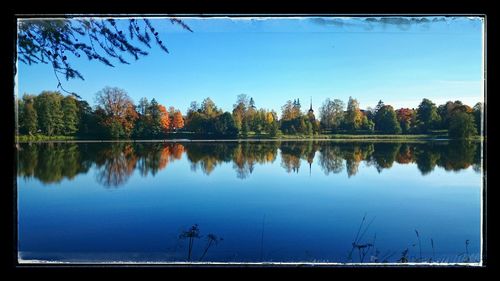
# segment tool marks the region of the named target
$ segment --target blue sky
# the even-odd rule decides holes
[[[483,99],[483,22],[481,18],[457,18],[429,17],[425,19],[407,18],[400,20],[372,18],[234,18],[185,18],[184,22],[195,32],[189,32],[163,19],[152,20],[170,52],[166,54],[155,46],[150,50],[150,55],[128,65],[118,64],[113,68],[83,59],[71,59],[71,64],[83,74],[85,81],[77,80],[63,81],[64,88],[76,92],[93,106],[95,93],[106,86],[118,87],[126,90],[136,103],[141,97],[154,98],[162,104],[178,108],[185,113],[191,101],[201,102],[205,97],[209,97],[224,110],[231,111],[237,95],[244,93],[254,98],[256,106],[276,110],[279,114],[281,106],[288,100],[300,99],[304,110],[309,107],[309,98],[313,98],[313,108],[316,112],[326,98],[343,100],[346,104],[349,96],[359,99],[361,108],[374,107],[380,99],[396,108],[403,107],[417,107],[422,98],[429,98],[438,105],[450,100],[460,100],[472,106]],[[25,93],[37,94],[44,90],[56,90],[57,82],[50,65],[29,65],[18,62],[18,95]]]

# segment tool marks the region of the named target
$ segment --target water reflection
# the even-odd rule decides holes
[[[18,175],[27,178],[35,177],[44,183],[55,183],[59,182],[63,179],[72,179],[77,175],[81,173],[87,173],[93,161],[85,156],[96,155],[88,152],[86,147],[74,144],[65,145],[54,143],[45,143],[39,144],[22,145],[18,155]]]
[[[327,142],[323,141],[291,142],[218,142],[204,143],[200,142],[172,143],[59,143],[21,144],[18,156],[18,176],[25,178],[35,178],[44,183],[56,183],[66,179],[72,180],[76,175],[88,173],[91,167],[95,165],[97,182],[107,187],[117,187],[125,184],[136,169],[141,176],[154,176],[174,161],[181,159],[184,153],[194,172],[200,170],[208,176],[222,163],[232,163],[237,177],[243,179],[251,175],[256,165],[274,163],[279,153],[281,160],[281,166],[287,173],[296,173],[307,163],[309,171],[316,160],[326,175],[342,173],[345,167],[348,177],[355,176],[359,171],[359,165],[363,160],[367,166],[374,166],[378,172],[391,168],[395,162],[399,164],[415,163],[422,175],[430,174],[437,166],[449,171],[457,171],[471,167],[478,173],[481,169],[481,147],[479,142],[422,142],[418,143],[360,142]]]

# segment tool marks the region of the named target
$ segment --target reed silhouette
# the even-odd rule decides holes
[[[347,262],[349,263],[356,262],[353,257],[354,253],[358,252],[358,258],[357,262],[364,263],[367,255],[371,253],[370,262],[375,263],[381,262],[386,263],[391,262],[390,259],[397,253],[393,251],[386,251],[382,256],[379,249],[376,248],[375,242],[377,237],[375,232],[372,241],[363,241],[363,237],[368,230],[375,218],[366,223],[367,219],[367,214],[365,213],[358,228],[356,235],[353,240],[351,249],[347,257]],[[408,262],[422,263],[426,262],[431,263],[436,263],[457,262],[452,257],[436,259],[435,252],[435,245],[434,240],[430,237],[430,245],[432,252],[432,257],[426,258],[423,254],[421,235],[417,229],[414,230],[417,238],[417,243],[413,243],[411,246],[406,248],[401,252],[400,257],[393,261],[397,263],[410,263]],[[465,241],[465,252],[458,254],[459,262],[465,263],[480,262],[477,260],[473,260],[469,252],[469,246],[470,242],[467,238]],[[416,247],[418,244],[418,257],[410,256],[410,247]]]
[[[200,239],[198,238],[204,237],[200,233],[200,229],[198,224],[193,224],[188,230],[182,231],[180,235],[179,234],[179,239],[188,239],[189,243],[188,246],[187,261],[191,261],[194,244],[195,239]],[[205,246],[202,254],[199,259],[201,262],[211,247],[220,243],[224,239],[210,232],[207,236],[207,242]]]

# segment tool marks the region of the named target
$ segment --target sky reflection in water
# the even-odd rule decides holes
[[[443,260],[450,262],[479,259],[480,244],[481,156],[479,142],[416,142],[412,143],[311,141],[305,142],[222,142],[135,143],[22,144],[18,160],[18,207],[20,256],[24,259],[79,261],[172,261],[199,260],[205,251],[204,261],[314,261],[343,262],[398,261],[407,248],[409,261]],[[349,255],[362,219],[366,215],[358,245],[373,244],[364,257],[357,248],[349,260]],[[189,256],[189,239],[180,239],[179,235],[198,223],[201,237],[192,240],[192,250]],[[224,239],[216,244],[208,238],[210,233]]]

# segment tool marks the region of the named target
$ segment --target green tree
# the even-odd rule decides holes
[[[300,133],[307,133],[307,129],[308,129],[307,123],[309,123],[307,119],[305,118],[301,118],[300,117],[298,126],[297,131]]]
[[[451,116],[455,108],[462,106],[463,104],[462,102],[457,100],[457,101],[453,102],[449,101],[445,104],[441,105],[437,108],[437,111],[440,117],[440,128],[444,129],[448,128],[450,124]]]
[[[380,122],[379,118],[382,115],[378,114],[381,109],[385,106],[384,102],[381,100],[380,99],[376,107],[374,108],[373,113],[373,120],[375,125],[375,129],[378,130],[380,130],[378,126],[378,125]]]
[[[151,128],[150,124],[152,123],[151,120],[151,116],[141,115],[139,115],[139,116],[135,123],[133,132],[132,133],[133,138],[137,138],[139,139],[152,137]]]
[[[279,128],[279,123],[280,122],[276,121],[272,123],[270,128],[269,133],[271,137],[275,137],[281,135],[281,132]]]
[[[251,97],[249,101],[248,107],[244,117],[245,120],[248,125],[250,131],[254,131],[255,132],[259,131],[260,133],[261,128],[259,128],[260,122],[259,124],[259,119],[258,112],[256,109],[255,103],[252,97]]]
[[[234,137],[238,134],[238,130],[235,125],[234,120],[230,112],[226,112],[216,117],[214,126],[215,128],[215,133],[222,136]]]
[[[116,139],[123,138],[126,134],[124,128],[119,120],[115,119],[109,119],[107,123],[105,125],[109,133],[109,137],[113,138],[111,139]]]
[[[249,127],[248,123],[246,119],[244,119],[242,123],[241,132],[243,136],[248,136],[249,132]]]
[[[473,114],[469,113],[464,110],[455,110],[451,116],[449,128],[449,136],[453,138],[462,139],[466,139],[471,137],[477,135],[477,129],[475,125],[475,122]]]
[[[311,135],[313,135],[314,132],[312,123],[308,120],[307,119],[306,126],[306,134]]]
[[[78,117],[79,117],[77,101],[73,96],[67,96],[62,99],[61,104],[64,118],[63,121],[64,126],[63,127],[63,135],[74,135],[78,130],[78,126],[79,122]]]
[[[385,105],[383,101],[381,100],[380,99],[376,106],[374,110],[374,114],[375,116],[377,112]]]
[[[148,125],[150,130],[151,136],[156,138],[161,136],[163,132],[162,119],[162,113],[160,110],[160,106],[158,102],[153,98],[150,103],[148,111],[149,111],[151,117],[151,121]]]
[[[266,110],[261,108],[256,112],[254,120],[253,119],[254,125],[254,131],[258,134],[260,134],[265,131],[267,132],[266,129],[266,118],[267,112]]]
[[[38,125],[38,121],[37,112],[35,109],[34,104],[35,96],[25,94],[20,102],[19,111],[19,118],[20,134],[27,134],[31,135],[37,132]]]
[[[96,117],[92,109],[87,101],[81,100],[77,100],[78,114],[78,121],[79,121],[77,134],[81,137],[97,137],[98,125],[96,121]]]
[[[400,134],[401,132],[401,128],[396,116],[396,113],[391,105],[383,105],[377,112],[375,118],[377,120],[376,127],[379,130],[385,133],[396,134]]]
[[[428,131],[436,128],[440,121],[440,118],[436,107],[434,103],[428,99],[424,98],[418,107],[416,115],[417,125],[420,131],[424,132],[428,132]]]
[[[188,115],[186,125],[186,129],[190,131],[194,132],[198,134],[204,134],[210,131],[208,129],[209,122],[207,117],[203,114],[197,111],[190,111]]]
[[[363,115],[361,127],[364,130],[366,130],[370,132],[373,132],[375,127],[375,123],[371,120],[369,119],[367,115]]]
[[[61,134],[64,127],[63,117],[64,115],[61,107],[61,103],[63,96],[58,92],[53,92],[45,91],[38,95],[35,99],[34,105],[37,112],[38,120],[38,127],[44,135],[51,136]]]
[[[482,129],[482,124],[481,126],[483,115],[483,107],[482,103],[478,102],[473,108],[474,112],[473,111],[475,124],[477,131],[477,132],[480,136],[482,134],[481,127]]]
[[[319,134],[321,129],[320,122],[319,120],[314,120],[312,123],[312,129],[314,134]]]
[[[153,137],[152,130],[151,132],[152,126],[152,119],[150,109],[151,105],[147,98],[144,97],[140,99],[136,109],[138,113],[138,117],[135,123],[134,128],[132,135],[135,138],[149,138]]]

